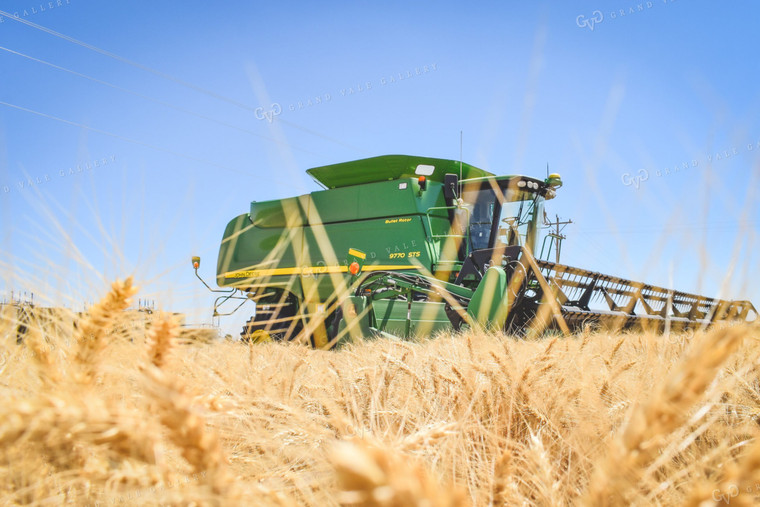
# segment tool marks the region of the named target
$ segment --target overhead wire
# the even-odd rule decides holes
[[[33,28],[62,39],[102,55],[152,74],[180,85],[254,113],[259,109],[243,103],[176,77],[167,73],[153,68],[69,36],[37,24],[22,18],[16,17],[0,9],[0,14]],[[277,119],[288,125],[310,134],[360,152],[365,151],[341,141],[286,120]],[[73,73],[94,81],[100,81],[72,71]],[[35,60],[53,66],[62,70],[67,70],[39,60]],[[152,100],[146,96],[142,97]],[[107,85],[120,88],[114,85]],[[273,139],[262,136],[266,139]],[[16,53],[22,56],[27,56]]]
[[[53,30],[19,17],[14,16],[7,12],[0,10],[0,15],[6,16],[8,19],[19,22],[92,51],[165,79],[236,106],[249,111],[255,112],[256,108],[227,97],[153,68],[134,61],[98,47]]]
[[[183,158],[210,165],[225,170],[242,174],[247,174],[246,172],[215,163],[201,158],[188,155],[130,138],[104,130],[95,128],[81,123],[75,122],[20,106],[6,102],[0,100],[1,105],[50,119],[105,135],[131,143],[139,145],[167,153]]]
[[[7,52],[76,76],[120,91],[161,105],[205,120],[209,121],[270,141],[278,143],[282,143],[282,141],[255,132],[193,111],[143,94],[100,79],[60,66],[2,46],[0,46],[0,50]],[[309,153],[314,154],[313,152],[294,146],[293,148]]]
[[[730,220],[726,221],[700,224],[689,224],[687,223],[675,225],[658,226],[648,226],[628,228],[616,228],[615,231],[622,234],[633,234],[657,232],[679,232],[697,230],[731,230],[758,223],[756,220],[740,220],[738,221]],[[575,232],[582,232],[588,234],[608,234],[612,229],[601,228],[585,229],[575,229]]]

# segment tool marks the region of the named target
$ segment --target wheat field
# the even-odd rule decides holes
[[[385,506],[546,505],[752,505],[760,496],[760,443],[756,439],[760,417],[760,325],[720,326],[704,332],[665,335],[593,333],[528,340],[497,334],[442,335],[416,342],[377,340],[353,344],[336,351],[314,350],[292,344],[190,343],[178,341],[179,325],[169,314],[157,314],[147,332],[121,322],[136,290],[129,279],[113,283],[111,291],[77,320],[70,333],[31,322],[22,342],[17,342],[15,317],[5,312],[0,323],[0,377],[3,403],[0,407],[0,503],[4,505],[362,505]]]

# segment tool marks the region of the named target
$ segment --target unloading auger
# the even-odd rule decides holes
[[[557,173],[541,179],[520,175],[498,176],[462,162],[414,156],[390,155],[314,168],[306,171],[326,189],[297,197],[252,203],[249,211],[231,220],[225,229],[217,264],[217,290],[220,294],[214,305],[214,316],[230,314],[249,301],[255,301],[255,312],[242,331],[242,340],[303,340],[318,348],[329,348],[347,340],[382,335],[409,337],[468,327],[522,333],[539,333],[551,328],[567,333],[589,326],[616,329],[639,328],[661,331],[705,327],[719,320],[754,320],[758,313],[749,301],[728,301],[677,291],[534,258],[544,202],[553,198],[563,182]],[[239,304],[230,312],[221,309],[235,300]],[[201,260],[193,257],[196,276]]]

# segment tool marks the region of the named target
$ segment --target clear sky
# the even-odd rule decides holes
[[[759,179],[760,130],[759,3],[747,0],[520,2],[146,2],[10,0],[1,3],[0,58],[0,295],[13,290],[34,291],[37,302],[81,307],[100,296],[113,278],[134,274],[145,296],[165,308],[188,313],[190,322],[210,322],[211,298],[192,274],[190,255],[202,255],[202,276],[213,281],[218,246],[227,220],[248,210],[250,202],[291,196],[319,189],[303,171],[311,167],[385,154],[404,154],[459,159],[461,130],[464,161],[499,174],[545,175],[546,164],[566,181],[547,211],[572,220],[563,249],[564,263],[683,290],[760,303]]]

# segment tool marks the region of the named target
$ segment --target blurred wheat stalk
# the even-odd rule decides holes
[[[673,505],[754,504],[760,491],[760,445],[756,439],[760,404],[760,326],[723,327],[704,333],[664,336],[645,334],[593,334],[524,342],[502,335],[441,336],[420,343],[379,341],[358,344],[334,353],[285,344],[268,344],[252,347],[236,343],[177,344],[178,323],[166,314],[156,314],[147,333],[133,325],[128,337],[117,331],[136,289],[130,279],[115,282],[110,292],[77,321],[73,341],[32,323],[22,343],[16,344],[13,317],[4,313],[0,322],[0,373],[4,402],[0,409],[0,504],[117,503],[135,505],[505,505]]]

